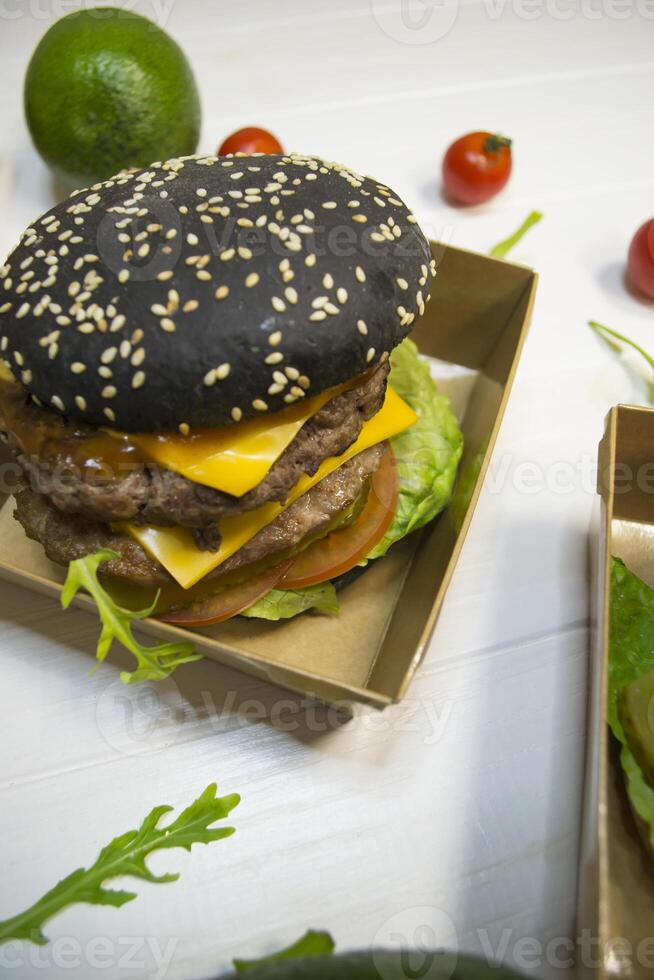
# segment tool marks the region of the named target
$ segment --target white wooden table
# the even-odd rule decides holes
[[[0,853],[0,919],[16,913],[72,868],[91,862],[110,836],[134,826],[155,803],[186,804],[212,780],[244,797],[233,817],[239,832],[227,842],[156,858],[152,867],[182,871],[174,886],[135,885],[140,897],[122,909],[74,907],[45,930],[55,941],[40,951],[22,944],[0,950],[0,976],[208,978],[237,954],[258,955],[291,941],[310,926],[331,930],[340,949],[362,947],[431,922],[438,942],[456,939],[463,950],[498,950],[509,959],[527,953],[535,976],[563,975],[536,952],[553,938],[572,936],[584,739],[587,597],[586,536],[593,495],[593,463],[605,412],[614,401],[644,401],[646,387],[586,329],[589,316],[614,324],[654,350],[653,310],[627,294],[620,279],[630,234],[654,211],[652,93],[654,82],[654,20],[644,3],[595,0],[582,12],[569,0],[546,4],[465,0],[451,8],[437,6],[420,30],[414,25],[431,7],[405,3],[405,27],[396,0],[150,1],[136,8],[162,23],[182,43],[195,67],[204,103],[203,150],[211,151],[232,128],[251,123],[269,126],[290,147],[341,160],[388,181],[413,205],[430,236],[483,251],[512,230],[532,207],[543,209],[546,218],[514,254],[542,274],[534,320],[491,472],[427,659],[406,703],[380,715],[366,711],[341,728],[319,714],[303,718],[301,700],[210,663],[186,667],[159,694],[123,696],[116,659],[89,678],[98,623],[19,588],[0,584]],[[52,201],[48,174],[31,147],[20,107],[23,73],[32,48],[59,11],[57,3],[15,0],[0,6],[2,252],[8,251],[20,230]],[[500,129],[515,139],[515,171],[508,191],[488,206],[466,211],[447,207],[438,192],[440,157],[453,137],[474,128]]]

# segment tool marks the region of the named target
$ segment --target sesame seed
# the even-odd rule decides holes
[[[63,412],[65,408],[64,402],[62,400],[58,395],[54,395],[50,400],[51,405]]]
[[[107,349],[102,353],[101,358],[101,362],[104,364],[110,364],[114,360],[116,356],[118,351],[115,346]]]
[[[327,315],[324,311],[319,309],[314,312],[309,316],[309,320],[314,321],[321,321],[326,319]]]
[[[187,423],[183,422],[178,425],[178,430],[182,436],[187,437],[190,433],[190,427]]]
[[[86,411],[87,407],[87,403],[83,396],[79,395],[76,395],[74,400],[77,407],[82,411]]]
[[[279,346],[282,340],[282,331],[277,330],[271,333],[268,338],[268,341],[271,346]]]
[[[104,407],[103,412],[107,419],[112,422],[115,422],[115,414],[113,410],[109,407]]]
[[[365,273],[363,269],[359,264],[355,268],[355,276],[358,282],[363,283],[366,281],[366,277]]]
[[[135,373],[132,379],[131,386],[134,389],[138,389],[144,384],[146,376],[144,371],[139,371]]]
[[[124,283],[130,278],[130,273],[128,269],[122,269],[118,274],[118,280],[120,283]]]
[[[160,281],[166,281],[172,278],[175,273],[171,270],[166,270],[157,274],[157,279]]]
[[[19,307],[15,315],[17,319],[23,318],[30,310],[30,304],[25,302]]]
[[[71,364],[71,368],[72,373],[76,374],[80,374],[86,371],[86,366],[83,362],[76,361]]]
[[[337,299],[339,303],[344,304],[348,298],[348,294],[347,290],[343,287],[339,287],[337,290]]]
[[[237,422],[241,420],[242,416],[242,411],[239,407],[235,406],[231,409],[231,415],[233,420]]]
[[[136,350],[132,355],[130,362],[132,366],[137,367],[141,365],[145,359],[146,353],[145,348],[141,347]]]
[[[283,390],[284,386],[278,383],[274,383],[269,386],[267,390],[268,394],[272,395],[279,394]]]
[[[228,363],[221,363],[215,370],[215,375],[218,380],[223,380],[228,377],[232,366]]]
[[[220,253],[219,257],[221,261],[227,261],[231,259],[235,254],[235,248],[229,248]]]
[[[367,352],[366,355],[366,362],[369,363],[372,361],[375,355],[375,349],[374,347],[370,347]]]
[[[229,293],[229,287],[225,285],[221,285],[216,289],[215,294],[215,298],[219,300],[226,298]]]
[[[333,277],[328,273],[323,276],[322,282],[325,289],[329,289],[333,288],[334,284]]]
[[[364,336],[368,334],[368,329],[366,323],[361,318],[357,322],[357,328],[360,334]]]
[[[271,303],[274,309],[278,312],[284,312],[286,309],[286,305],[281,298],[276,296],[271,297]]]
[[[408,284],[407,280],[401,277],[397,277],[396,282],[399,287],[404,290],[408,288]]]
[[[316,255],[313,253],[309,253],[305,258],[305,266],[309,267],[313,267],[316,263]]]
[[[287,378],[285,374],[278,370],[274,370],[272,375],[274,381],[283,386],[287,384]]]
[[[268,407],[267,403],[261,399],[257,398],[252,401],[252,406],[255,410],[260,411],[267,411]]]
[[[285,287],[284,294],[287,300],[292,304],[296,304],[298,300],[298,295],[296,290],[292,287]]]
[[[285,369],[285,373],[288,378],[292,380],[296,380],[299,378],[300,372],[295,368],[291,366],[287,366]]]
[[[273,352],[265,357],[265,363],[270,365],[280,363],[283,359],[283,354],[280,352]]]
[[[253,272],[248,275],[245,280],[245,286],[250,289],[258,283],[260,278],[258,274]]]
[[[210,281],[211,277],[211,274],[205,270],[202,269],[196,272],[196,278],[202,281]]]
[[[215,369],[211,369],[204,375],[203,382],[205,386],[209,387],[214,385],[216,381],[216,373]]]
[[[322,203],[322,207],[325,209],[333,209],[337,208],[337,202],[331,201],[327,201]]]
[[[161,329],[165,331],[170,333],[175,332],[176,328],[174,321],[167,317],[165,317],[160,320],[160,325]]]
[[[367,218],[364,214],[360,213],[352,214],[352,220],[358,223],[367,223]]]

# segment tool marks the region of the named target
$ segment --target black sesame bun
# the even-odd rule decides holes
[[[402,340],[424,308],[434,270],[428,243],[406,206],[389,187],[335,164],[297,155],[178,158],[132,174],[122,174],[77,193],[32,223],[0,272],[0,350],[15,375],[40,401],[77,422],[132,431],[170,430],[179,427],[214,427],[282,409],[300,399],[357,376],[382,359]]]

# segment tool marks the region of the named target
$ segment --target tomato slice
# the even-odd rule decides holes
[[[207,626],[222,622],[240,613],[274,588],[292,566],[294,559],[290,559],[243,582],[198,600],[183,609],[164,613],[156,616],[161,621],[185,627],[194,627]]]
[[[293,589],[320,583],[347,572],[362,560],[383,537],[391,523],[396,509],[399,486],[396,462],[392,451],[388,445],[380,465],[372,479],[370,492],[363,510],[357,519],[348,527],[334,531],[326,537],[315,542],[298,556],[279,585],[280,589]]]

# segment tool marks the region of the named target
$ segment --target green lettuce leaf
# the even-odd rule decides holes
[[[99,662],[104,661],[115,639],[136,656],[137,668],[131,672],[123,671],[120,676],[124,683],[132,683],[147,680],[159,680],[167,677],[181,664],[201,659],[193,642],[170,642],[147,647],[134,638],[131,622],[145,619],[152,613],[158,600],[157,595],[152,606],[140,611],[130,611],[119,607],[98,580],[98,568],[103,562],[120,557],[117,553],[107,549],[102,550],[71,562],[61,596],[62,607],[66,610],[80,589],[86,590],[95,601],[102,624],[102,630],[98,641],[96,655]]]
[[[136,892],[104,888],[105,882],[120,876],[126,876],[154,883],[168,883],[178,879],[178,874],[154,875],[147,866],[146,859],[154,851],[179,847],[190,851],[193,844],[213,842],[230,836],[235,832],[233,827],[212,828],[215,821],[225,818],[241,799],[237,794],[216,798],[216,785],[212,784],[171,823],[161,829],[158,825],[164,814],[171,812],[172,807],[165,805],[155,807],[145,819],[138,830],[130,830],[115,838],[103,848],[93,866],[75,870],[42,896],[35,904],[25,911],[0,923],[0,945],[15,939],[28,940],[40,946],[49,941],[41,929],[45,923],[71,904],[80,903],[119,907],[136,898]]]
[[[243,611],[240,615],[252,618],[259,618],[274,621],[291,618],[305,611],[312,609],[324,614],[335,615],[339,613],[339,604],[335,588],[331,582],[327,581],[314,586],[293,590],[285,590],[273,589],[247,609]]]
[[[654,669],[654,591],[626,567],[621,560],[613,557],[611,565],[610,627],[607,716],[611,730],[621,744],[621,763],[625,773],[627,790],[634,810],[649,828],[650,839],[654,847],[654,791],[647,782],[630,749],[618,712],[618,695],[622,688]]]
[[[432,520],[450,501],[463,446],[463,438],[447,397],[438,393],[427,364],[419,358],[417,346],[408,338],[392,352],[389,385],[418,413],[418,422],[390,440],[397,463],[400,481],[398,504],[394,518],[386,534],[368,556],[368,560],[384,555],[393,543]]]
[[[253,960],[236,959],[232,962],[237,973],[245,972],[264,965],[305,956],[330,955],[335,947],[334,941],[328,932],[322,931],[308,930],[301,938],[291,945],[277,952],[261,958]]]

